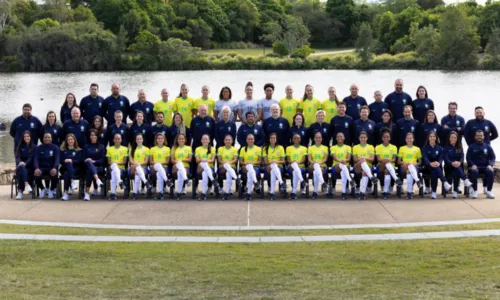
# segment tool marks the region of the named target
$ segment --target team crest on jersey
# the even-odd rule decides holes
[[[359,111],[361,105],[360,105],[358,102],[357,107]]]
[[[279,123],[279,128],[282,129],[283,129],[283,124],[281,123]]]
[[[84,126],[82,126],[80,128],[82,133],[83,131],[84,133]]]
[[[74,152],[72,152],[72,155],[75,156],[77,154]]]
[[[371,129],[372,129],[372,125],[370,124],[368,124],[368,128]]]
[[[207,120],[206,125],[208,127],[210,127],[210,124]]]
[[[102,107],[102,103],[99,103],[99,107],[101,108]]]
[[[142,133],[145,134],[145,130],[143,128]]]
[[[458,126],[460,125],[460,121],[458,119],[456,122],[457,127]]]
[[[405,99],[403,99],[403,104],[406,104],[407,100]]]
[[[54,129],[54,134],[57,134],[57,129]]]
[[[165,132],[164,131],[160,132],[164,135],[165,135]]]
[[[256,130],[258,129],[254,129],[254,132],[256,135],[258,131]]]
[[[229,125],[228,127],[228,131],[231,131],[231,127]]]
[[[486,156],[488,153],[488,149],[485,148],[483,151]]]
[[[428,104],[425,104],[425,108],[427,109],[428,108]]]
[[[416,129],[415,128],[414,126],[411,126],[411,130],[412,132]]]
[[[437,149],[435,152],[436,155],[439,155],[439,151]]]
[[[150,109],[148,108],[146,108],[146,112],[149,113]]]
[[[301,131],[301,135],[304,135],[306,133],[303,131]]]
[[[31,122],[30,125],[31,128],[34,128],[35,126],[33,122]]]
[[[52,156],[53,156],[53,151],[51,151],[53,150],[49,151],[49,155]]]
[[[327,130],[326,127],[325,129],[324,127],[323,130],[326,134]]]
[[[123,134],[125,132],[122,130],[120,130],[120,133]]]
[[[345,128],[348,128],[349,126],[348,122],[345,122],[344,126],[345,124]]]
[[[488,132],[489,130],[489,126],[485,126],[485,132]]]
[[[120,101],[120,106],[123,106],[123,101]]]
[[[437,128],[434,128],[433,131],[436,132],[437,132]]]

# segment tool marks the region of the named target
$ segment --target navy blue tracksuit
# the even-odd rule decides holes
[[[123,123],[121,123],[119,127],[116,123],[109,125],[106,131],[106,137],[107,145],[112,146],[114,145],[114,136],[117,134],[121,135],[122,140],[121,145],[127,147],[128,147],[129,143],[129,129],[127,125]]]
[[[178,135],[180,131],[178,127],[174,124],[172,126],[167,128],[167,136],[168,144],[170,148],[173,146],[176,136]],[[191,131],[189,127],[185,127],[186,139],[186,145],[190,145],[191,143]],[[155,131],[159,130],[157,126],[156,125],[151,127],[152,140],[153,139],[154,140]]]
[[[437,187],[438,179],[441,179],[442,183],[446,181],[442,168],[443,156],[443,148],[436,144],[433,148],[430,144],[422,148],[422,154],[424,167],[430,171],[431,177],[431,184],[432,192],[437,192]],[[434,162],[438,162],[439,166],[434,168],[429,164]]]
[[[477,192],[477,181],[479,174],[485,174],[485,179],[483,185],[486,185],[488,191],[492,190],[494,179],[494,171],[487,168],[489,166],[493,167],[496,159],[495,153],[490,145],[486,143],[474,143],[469,145],[466,156],[467,161],[470,172],[470,180],[472,183],[472,188]],[[477,170],[473,170],[471,169],[474,164],[477,168]]]
[[[427,137],[430,132],[433,131],[436,133],[438,138],[441,138],[442,133],[441,130],[441,125],[438,123],[424,123],[419,126],[418,130],[415,144],[422,149],[424,146],[426,142]]]
[[[67,107],[69,106],[65,104],[61,107],[60,112],[60,121],[63,125],[65,121],[70,120],[72,119],[71,112],[73,108],[74,108],[78,106]]]
[[[173,146],[173,138],[172,141],[169,135],[169,127],[163,124],[156,124],[149,127],[146,134],[147,135],[145,145],[150,148],[155,146],[155,138],[156,134],[161,133],[165,136],[166,140],[165,145],[168,145],[170,148],[172,144]],[[187,132],[187,127],[186,130]]]
[[[404,118],[403,112],[404,110],[404,106],[408,105],[412,105],[412,97],[408,94],[404,92],[400,93],[398,93],[395,91],[386,96],[384,102],[388,104],[389,106],[389,110],[392,112],[393,116],[393,121],[396,121],[402,118]]]
[[[398,141],[397,132],[397,126],[396,124],[392,122],[390,127],[388,123],[384,123],[382,122],[376,124],[375,129],[374,135],[375,137],[375,145],[379,145],[383,143],[382,140],[383,131],[388,129],[391,133],[391,137],[390,144],[397,145],[397,139]]]
[[[376,146],[375,142],[376,124],[375,122],[369,119],[365,120],[357,119],[359,120],[354,121],[353,131],[353,135],[354,145],[356,145],[360,143],[359,138],[360,133],[363,131],[367,132],[368,136],[368,139],[367,144],[371,145]]]
[[[293,145],[293,135],[298,134],[301,136],[301,145],[307,147],[309,146],[308,128],[304,126],[299,127],[295,126],[293,126],[289,128],[287,137],[288,143],[288,145]]]
[[[336,138],[338,133],[343,133],[345,138],[344,143],[349,146],[352,146],[352,140],[353,142],[352,136],[354,120],[348,115],[342,116],[336,115],[338,116],[333,117],[330,123],[330,127],[329,131],[333,141],[332,146],[337,144]]]
[[[329,147],[330,145],[331,136],[329,131],[330,125],[329,123],[324,123],[326,122],[320,123],[316,122],[312,124],[311,124],[308,130],[308,137],[309,137],[311,141],[311,145],[315,144],[314,140],[314,136],[317,132],[321,132],[322,136],[322,145]]]
[[[467,122],[465,126],[464,133],[466,141],[468,145],[475,143],[475,133],[479,130],[484,131],[484,143],[489,144],[498,137],[498,132],[496,126],[490,121],[485,119],[481,120],[476,119],[472,119]]]
[[[136,113],[141,110],[144,114],[144,123],[151,125],[153,121],[154,117],[154,104],[148,101],[146,101],[143,103],[139,102],[141,101],[136,101],[130,106],[129,117],[134,123],[135,121]]]
[[[77,122],[72,121],[74,120],[69,120],[64,123],[61,132],[60,141],[64,141],[67,135],[71,133],[74,134],[78,142],[78,147],[83,148],[88,141],[90,126],[88,122],[82,119]]]
[[[60,139],[62,132],[62,127],[58,124],[56,123],[51,126],[49,125],[44,125],[42,128],[42,133],[40,137],[40,142],[43,143],[43,136],[47,133],[51,134],[52,138],[52,143],[56,145],[61,145],[64,140]]]
[[[116,99],[112,94],[104,100],[103,105],[103,116],[107,121],[108,125],[115,122],[114,115],[115,111],[120,110],[123,114],[123,122],[126,123],[130,110],[130,103],[128,98],[120,94]]]
[[[92,124],[95,117],[95,116],[99,116],[104,117],[103,106],[104,99],[100,95],[95,98],[94,98],[90,95],[87,96],[83,98],[82,98],[80,103],[80,107],[82,118],[86,120],[89,124]]]
[[[61,173],[63,174],[64,182],[64,191],[68,191],[72,180],[75,176],[79,174],[83,160],[82,152],[81,150],[77,151],[74,149],[67,149],[61,152]],[[71,159],[72,162],[68,163],[65,162],[66,159]]]
[[[387,103],[383,102],[377,102],[375,101],[368,106],[370,110],[369,119],[375,122],[376,123],[381,123],[382,121],[382,114],[387,110],[389,110],[389,106]]]
[[[447,115],[448,116],[444,116],[441,120],[442,132],[442,139],[441,143],[444,144],[448,144],[449,142],[449,133],[453,131],[457,132],[459,135],[459,140],[462,141],[462,137],[464,136],[465,122],[464,118],[458,115],[453,116]],[[447,124],[448,128],[443,127]],[[460,130],[457,129],[460,128]]]
[[[15,118],[11,125],[10,130],[10,134],[14,139],[14,150],[23,138],[24,131],[29,131],[31,135],[31,139],[36,146],[40,137],[43,131],[42,127],[43,125],[37,117],[32,116],[26,119],[22,115]]]
[[[397,124],[398,134],[398,138],[396,146],[399,148],[400,147],[406,145],[406,135],[411,131],[414,135],[415,142],[416,142],[418,131],[419,133],[419,123],[417,120],[411,119],[407,120],[404,118],[397,120],[396,126]]]
[[[30,176],[33,175],[33,161],[34,151],[36,147],[33,143],[31,147],[26,144],[24,144],[20,147],[19,152],[16,152],[16,172],[18,187],[19,191],[24,191],[25,186],[25,182],[29,181]],[[20,161],[26,164],[23,166],[19,166]]]
[[[464,156],[463,150],[459,152],[457,148],[453,146],[449,145],[444,148],[444,152],[443,159],[444,157],[445,168],[446,172],[451,172],[452,177],[453,181],[453,190],[457,193],[459,187],[460,179],[465,180],[466,178],[463,168]],[[456,167],[452,166],[452,163],[457,161],[460,162],[460,166]]]
[[[236,134],[237,132],[235,123],[231,121],[226,122],[222,120],[222,121],[217,122],[215,126],[215,140],[217,148],[218,150],[218,147],[224,146],[224,140],[227,135],[231,136],[233,140],[233,145],[235,144],[236,140]]]
[[[247,146],[247,144],[246,139],[249,134],[253,134],[255,139],[254,144],[257,146],[262,147],[266,142],[266,135],[263,129],[260,125],[255,124],[251,125],[247,124],[242,124],[239,128],[237,132],[237,140],[240,145],[240,148],[246,146]]]
[[[414,119],[418,120],[420,122],[419,123],[423,124],[426,114],[428,110],[434,110],[434,104],[432,100],[427,98],[425,99],[416,99],[412,101],[413,115]]]
[[[207,115],[203,118],[198,115],[192,119],[190,128],[194,131],[191,132],[193,142],[192,147],[193,150],[202,145],[201,140],[202,136],[206,134],[208,135],[211,142],[213,144],[215,125],[215,121],[213,117]]]
[[[105,146],[98,143],[94,144],[86,144],[82,154],[82,159],[85,166],[86,178],[86,187],[90,188],[93,182],[93,176],[100,173],[103,173],[106,160],[105,154],[106,150]],[[84,161],[89,158],[95,162],[88,161]]]
[[[287,119],[282,117],[279,117],[275,119],[271,117],[265,120],[262,125],[264,130],[266,134],[266,136],[269,136],[273,132],[277,134],[277,143],[285,148],[288,146],[288,137],[289,123]]]
[[[136,141],[135,140],[136,135],[140,133],[143,135],[143,144],[149,147],[148,144],[148,134],[150,126],[149,124],[143,123],[140,125],[137,123],[135,121],[129,129],[129,135],[128,140],[131,144]],[[165,141],[165,144],[167,144],[167,141]]]
[[[356,120],[360,118],[359,112],[361,107],[363,106],[367,106],[368,105],[366,99],[358,95],[354,99],[352,96],[348,96],[343,99],[343,102],[346,103],[346,114],[351,117],[352,117],[353,120]]]
[[[36,183],[39,187],[43,187],[42,178],[44,175],[50,176],[50,189],[52,190],[56,188],[58,180],[58,176],[57,172],[53,177],[50,173],[51,169],[59,170],[60,152],[59,147],[53,144],[43,144],[36,147],[34,152],[33,165],[34,170],[40,169],[41,173],[40,176],[35,176]]]

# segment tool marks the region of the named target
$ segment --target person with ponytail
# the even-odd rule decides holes
[[[355,172],[359,179],[361,175],[361,183],[360,187],[359,200],[365,200],[369,179],[373,184],[377,184],[377,177],[373,176],[373,170],[372,166],[375,159],[375,150],[373,146],[368,143],[368,134],[366,131],[362,131],[359,135],[359,144],[355,145],[352,150],[354,165]]]
[[[312,199],[316,199],[318,196],[319,186],[322,185],[323,187],[323,191],[326,191],[326,182],[325,178],[326,172],[326,163],[328,159],[328,148],[322,144],[322,133],[318,131],[314,135],[314,145],[311,145],[308,150],[309,170],[309,174],[313,179],[314,189]]]
[[[171,160],[173,167],[173,174],[177,174],[177,186],[178,190],[177,197],[177,201],[180,201],[182,196],[184,192],[184,182],[188,186],[190,186],[189,176],[190,172],[190,164],[192,160],[192,152],[191,148],[186,143],[187,139],[185,134],[180,133],[176,136],[171,152]]]
[[[376,156],[378,163],[378,169],[379,179],[383,184],[383,192],[382,192],[384,199],[388,199],[390,194],[391,178],[395,181],[398,186],[402,186],[402,182],[397,175],[395,169],[395,165],[397,157],[397,147],[390,143],[392,135],[391,130],[386,129],[382,132],[381,137],[382,143],[376,146],[375,151]]]
[[[185,124],[191,124],[191,119],[195,116],[194,111],[195,110],[194,103],[194,99],[188,96],[189,88],[186,84],[182,84],[180,90],[179,96],[175,99],[174,104],[174,113],[179,113],[181,114]]]
[[[66,138],[61,147],[61,173],[63,174],[64,182],[64,186],[62,200],[67,202],[69,199],[69,195],[79,187],[74,179],[76,175],[80,173],[81,163],[82,165],[83,159],[82,152],[78,145],[78,142],[73,134],[68,134]]]
[[[300,104],[298,110],[302,112],[304,116],[305,121],[304,126],[308,126],[313,123],[316,117],[317,112],[322,109],[321,103],[318,99],[314,98],[314,89],[312,85],[306,84],[304,95]]]
[[[166,136],[160,132],[155,135],[154,142],[154,147],[151,148],[150,153],[150,164],[153,166],[152,171],[153,178],[157,178],[157,189],[156,189],[158,193],[155,199],[158,200],[164,200],[164,187],[166,184],[169,188],[172,184],[172,183],[168,178],[169,171],[168,166],[171,160],[171,150],[166,144]]]
[[[440,179],[444,185],[445,191],[450,191],[452,186],[448,182],[445,177],[442,169],[443,157],[443,148],[439,144],[439,137],[435,131],[430,131],[426,140],[425,145],[422,150],[423,161],[423,165],[430,171],[431,177],[432,199],[437,199],[437,189],[438,179]]]
[[[255,145],[255,138],[253,134],[248,134],[246,138],[246,145],[240,151],[240,165],[243,173],[246,177],[246,183],[247,187],[246,194],[246,200],[249,201],[251,200],[251,193],[255,183],[255,190],[259,191],[261,187],[258,178],[260,179],[260,168],[262,160],[261,154],[262,152],[260,147]]]
[[[266,167],[265,170],[265,175],[268,180],[270,184],[270,199],[271,201],[275,200],[275,187],[277,181],[281,186],[281,193],[285,194],[286,190],[286,186],[283,180],[284,170],[283,166],[285,162],[285,151],[283,146],[278,144],[278,138],[277,134],[273,132],[269,135],[268,140],[266,144],[263,148],[263,153],[264,163]]]
[[[379,145],[383,143],[382,136],[385,131],[389,131],[390,133],[391,139],[390,144],[392,144],[396,146],[397,142],[397,128],[396,124],[392,121],[393,117],[392,112],[389,110],[385,110],[381,115],[382,122],[376,124],[375,129],[374,136],[376,145]]]
[[[202,201],[207,200],[207,192],[210,179],[215,189],[218,185],[213,176],[214,172],[214,165],[216,154],[215,147],[213,147],[210,141],[210,137],[208,134],[204,134],[201,138],[201,146],[198,146],[195,150],[195,155],[197,166],[197,172],[202,178],[202,189],[201,194],[199,200]]]
[[[98,195],[98,188],[104,184],[101,181],[98,176],[98,173],[103,172],[105,163],[106,150],[105,146],[100,143],[99,138],[99,132],[95,129],[91,129],[89,139],[90,143],[86,144],[84,147],[83,154],[82,154],[86,171],[86,175],[85,182],[86,186],[85,190],[84,199],[86,201],[90,201],[90,195],[89,193],[92,183],[94,183],[94,190],[93,195]]]
[[[301,134],[295,133],[292,138],[293,145],[287,147],[286,152],[286,157],[288,165],[289,165],[288,172],[292,178],[292,192],[290,195],[291,200],[297,200],[297,189],[299,182],[301,185],[301,192],[304,196],[306,192],[305,189],[306,183],[304,179],[305,175],[305,164],[308,154],[308,149],[302,144],[301,139]],[[302,115],[298,114],[301,118],[302,118]]]
[[[235,170],[238,159],[238,152],[237,148],[233,146],[234,138],[229,134],[224,137],[224,146],[220,146],[217,152],[218,162],[218,166],[219,179],[222,180],[225,176],[226,180],[226,184],[224,193],[223,200],[228,200],[231,189],[232,181],[238,178]],[[221,185],[222,187],[222,182],[219,182]]]
[[[139,191],[139,187],[141,184],[141,182],[146,185],[149,190],[150,185],[145,176],[149,173],[149,165],[151,157],[151,152],[149,148],[144,145],[144,134],[138,132],[132,142],[129,157],[130,166],[129,173],[134,179],[133,184],[133,200],[137,200]],[[142,112],[137,112],[137,117]]]
[[[420,148],[414,145],[414,135],[411,131],[406,134],[406,145],[399,148],[398,159],[398,163],[401,169],[400,174],[406,174],[407,184],[407,195],[406,199],[413,199],[413,190],[414,182],[416,182],[419,189],[422,187],[422,183],[420,182],[418,174],[419,172],[419,168],[422,162],[422,156]]]
[[[349,183],[355,185],[354,181],[351,176],[349,171],[349,167],[351,158],[351,154],[352,148],[348,145],[344,144],[345,138],[344,134],[341,132],[339,132],[336,137],[336,145],[330,147],[330,151],[333,161],[331,170],[332,178],[332,187],[333,193],[335,193],[336,181],[340,177],[342,185],[342,194],[341,196],[342,200],[347,200],[347,196],[348,186]]]
[[[459,132],[451,131],[449,135],[449,141],[447,145],[444,150],[444,156],[445,168],[446,172],[450,171],[452,175],[453,187],[453,191],[452,195],[453,199],[458,199],[458,191],[459,187],[460,179],[464,180],[465,186],[469,187],[473,185],[471,182],[465,175],[463,168],[464,157],[464,153]]]

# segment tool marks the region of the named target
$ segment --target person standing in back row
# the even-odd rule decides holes
[[[174,107],[174,100],[170,100],[168,99],[169,95],[169,90],[165,88],[161,90],[161,96],[163,98],[154,103],[154,120],[156,120],[156,114],[161,113],[162,113],[164,119],[164,123],[167,127],[172,125],[172,119]],[[153,145],[151,145],[147,147],[153,147]]]
[[[180,90],[179,96],[175,99],[174,112],[175,113],[180,113],[183,119],[185,124],[190,124],[194,115],[193,116],[194,104],[194,99],[190,97],[189,96],[189,88],[186,84],[182,84]]]
[[[368,105],[365,98],[359,96],[358,91],[359,93],[359,88],[356,84],[352,84],[350,88],[350,96],[344,98],[343,101],[346,105],[346,114],[350,116],[354,121],[360,118],[360,114],[359,114],[361,106],[366,106]]]
[[[462,139],[464,135],[465,123],[465,119],[457,114],[458,104],[455,102],[450,102],[448,105],[448,110],[449,114],[441,119],[442,133],[442,140],[445,140],[447,145],[449,140],[449,136],[451,132],[457,132],[460,143],[462,143]]]
[[[77,101],[76,103],[76,98],[74,94],[69,92],[66,96],[65,100],[60,110],[60,119],[62,124],[66,121],[71,119],[71,110],[75,107],[79,107]]]
[[[95,116],[103,116],[103,106],[104,98],[98,95],[99,91],[99,86],[95,83],[91,83],[89,90],[90,94],[85,97],[81,99],[80,105],[81,113],[82,117],[90,124],[92,124]]]
[[[415,119],[421,124],[423,123],[428,111],[431,110],[435,111],[434,110],[434,102],[430,99],[428,97],[428,93],[425,87],[423,86],[419,86],[416,93],[416,99],[412,101],[413,113]]]
[[[475,143],[476,132],[480,130],[483,131],[483,139],[484,143],[489,145],[492,141],[498,138],[498,132],[496,126],[490,121],[485,118],[485,114],[484,110],[481,106],[475,107],[475,117],[477,118],[468,121],[465,126],[465,138],[468,145],[471,145]]]
[[[111,87],[112,94],[104,100],[103,105],[103,117],[107,120],[108,126],[113,123],[114,123],[115,111],[120,110],[123,114],[123,120],[126,124],[130,109],[130,102],[128,98],[120,94],[120,84],[114,83]],[[84,145],[79,144],[80,146]]]
[[[412,105],[412,100],[411,96],[403,91],[403,79],[397,79],[394,84],[395,91],[387,95],[384,101],[386,103],[389,105],[389,109],[393,115],[393,121],[397,121],[404,118],[404,107],[407,105]],[[405,140],[404,136],[402,139]]]
[[[294,91],[292,86],[288,85],[285,89],[285,94],[286,94],[285,98],[281,99],[279,103],[281,111],[281,116],[287,119],[289,123],[289,124],[293,124],[293,119],[297,112],[300,104],[300,100],[294,99],[293,94]]]
[[[237,117],[238,103],[232,99],[232,90],[226,86],[221,89],[219,96],[219,100],[215,101],[214,114],[214,118],[217,123],[223,120],[222,112],[223,108],[227,106],[230,110],[229,121],[232,122],[236,122]]]
[[[194,101],[193,106],[194,104],[193,111],[193,115],[197,115],[199,111],[199,107],[202,105],[206,105],[207,107],[207,115],[213,117],[214,117],[214,113],[215,101],[214,99],[209,97],[210,92],[210,88],[206,85],[204,85],[201,90],[202,94],[202,96]]]
[[[239,101],[238,106],[238,118],[242,121],[243,125],[247,123],[246,117],[248,112],[252,112],[254,116],[253,122],[254,120],[256,124],[261,119],[259,119],[262,114],[262,104],[260,100],[253,99],[253,86],[252,82],[248,82],[245,87],[245,92],[246,96],[245,99]]]
[[[10,134],[14,139],[14,152],[16,152],[17,147],[22,140],[23,140],[24,132],[27,131],[30,133],[32,141],[36,145],[43,131],[42,124],[38,118],[32,115],[32,108],[31,104],[27,103],[23,105],[23,114],[15,118],[11,125],[10,130]]]
[[[377,90],[377,91],[374,92],[374,96],[375,102],[371,103],[368,107],[370,111],[369,119],[373,121],[377,124],[383,122],[382,116],[385,111],[389,110],[389,106],[387,103],[383,102],[383,97],[381,92]]]
[[[265,98],[261,100],[262,114],[259,118],[263,121],[271,117],[271,107],[274,103],[279,105],[279,101],[275,99],[272,97],[274,92],[275,86],[271,83],[267,83],[264,85],[265,97]]]
[[[137,97],[138,97],[138,101],[135,102],[131,105],[129,114],[130,120],[135,121],[136,119],[136,115],[138,111],[142,111],[144,115],[144,123],[150,125],[152,124],[154,115],[154,106],[152,102],[147,101],[147,96],[144,90],[143,89],[139,89]]]

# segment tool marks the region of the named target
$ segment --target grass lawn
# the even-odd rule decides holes
[[[498,247],[500,238],[471,238],[437,240],[323,243],[263,244],[199,244],[99,243],[24,241],[0,241],[0,299],[361,299],[443,299],[498,298],[500,294],[500,263]]]
[[[332,229],[290,230],[262,230],[228,231],[173,230],[139,230],[117,229],[95,229],[60,227],[19,225],[0,224],[0,233],[40,234],[73,235],[89,235],[112,236],[219,236],[304,236],[362,234],[378,234],[401,233],[435,232],[446,231],[479,230],[496,229],[500,229],[500,222],[494,223],[475,224],[461,225],[437,226],[412,227],[390,228],[371,228],[349,229]]]
[[[256,57],[265,55],[262,48],[256,48],[254,49],[215,49],[207,50],[203,51],[203,53],[209,55],[213,55],[235,53],[244,56]],[[351,49],[353,48],[322,48],[320,49],[314,49],[316,54],[319,53],[323,53],[328,52],[346,50]],[[272,53],[272,48],[266,48],[265,54],[266,53],[267,54]],[[334,54],[330,54],[328,55],[332,55]]]

